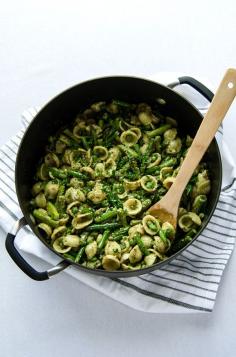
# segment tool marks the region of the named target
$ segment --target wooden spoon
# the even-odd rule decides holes
[[[228,69],[225,74],[212,101],[212,102],[202,122],[190,147],[173,184],[163,198],[148,209],[149,213],[164,222],[170,222],[176,229],[177,223],[177,218],[179,205],[183,192],[193,173],[203,156],[215,135],[228,110],[236,95],[236,69]]]

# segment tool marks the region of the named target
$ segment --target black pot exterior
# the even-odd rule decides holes
[[[159,98],[164,99],[166,104],[162,106],[163,113],[177,120],[180,131],[194,136],[202,120],[202,116],[196,108],[182,96],[166,86],[144,79],[132,77],[117,77],[100,78],[81,83],[63,92],[50,101],[35,117],[27,129],[22,139],[17,156],[15,173],[16,191],[20,206],[24,216],[28,224],[39,239],[52,251],[66,261],[63,255],[55,252],[43,239],[35,226],[31,221],[28,206],[34,173],[39,160],[42,156],[49,136],[54,134],[63,126],[72,122],[79,111],[86,108],[93,102],[106,100],[107,101],[115,98],[131,102],[143,102],[152,103]],[[222,178],[222,167],[220,153],[216,140],[214,139],[208,149],[203,159],[208,162],[211,175],[212,188],[210,193],[206,215],[202,226],[196,237],[185,247],[164,261],[157,263],[150,267],[138,270],[130,271],[117,271],[111,272],[99,269],[94,269],[86,268],[76,263],[69,262],[78,268],[87,272],[112,278],[126,277],[135,276],[148,273],[166,264],[173,259],[189,246],[199,235],[206,226],[214,211],[219,198]]]

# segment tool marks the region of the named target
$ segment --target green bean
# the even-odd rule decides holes
[[[141,251],[145,256],[150,254],[148,250],[145,246],[141,238],[141,234],[140,233],[136,233],[134,237],[135,240]]]
[[[130,222],[130,224],[131,226],[136,225],[143,222],[141,221],[143,220],[137,219],[132,219]]]
[[[66,179],[69,176],[75,177],[83,180],[87,179],[87,176],[79,172],[69,169],[63,170],[52,167],[48,169],[50,170],[49,171],[54,178],[62,179]]]
[[[68,175],[74,177],[78,178],[82,180],[86,180],[87,178],[87,176],[77,171],[71,170],[72,169],[67,169],[67,171]]]
[[[159,175],[160,171],[160,170],[159,166],[154,166],[149,168],[148,168],[145,170],[146,174],[150,174]]]
[[[68,253],[64,253],[63,256],[68,259],[74,261],[75,261],[75,257]]]
[[[163,160],[163,162],[160,162],[162,163],[158,165],[158,168],[161,169],[165,167],[171,167],[175,165],[177,161],[177,159],[173,157],[171,158],[168,157],[167,159]]]
[[[163,242],[166,243],[167,242],[167,238],[166,231],[165,231],[161,229],[160,229],[158,234],[159,234],[160,237]]]
[[[52,219],[57,220],[59,219],[59,214],[55,206],[52,202],[48,201],[47,204],[47,210],[48,214]]]
[[[108,229],[104,231],[102,237],[102,238],[99,243],[98,246],[98,252],[100,252],[104,247],[105,246],[110,234],[110,230]]]
[[[113,233],[111,238],[113,239],[111,240],[117,241],[121,240],[124,236],[126,236],[128,232],[130,227],[123,227],[125,228],[120,228],[120,230],[116,231]]]
[[[171,125],[169,124],[165,124],[163,125],[158,128],[151,131],[147,131],[146,134],[150,137],[155,137],[156,135],[160,135],[164,133],[164,132],[170,128],[171,128]]]
[[[49,216],[45,213],[44,213],[39,209],[34,209],[33,212],[33,216],[38,220],[41,222],[45,223],[54,228],[56,228],[59,224],[59,222],[54,220]]]
[[[114,217],[117,216],[117,209],[115,208],[116,209],[109,210],[102,214],[100,216],[95,218],[95,222],[100,223],[101,223]]]
[[[136,143],[133,147],[137,154],[141,156],[142,154],[140,150],[140,146],[137,144]]]
[[[171,167],[175,165],[176,165],[177,161],[178,160],[174,157],[166,157],[158,166],[150,167],[152,168],[147,168],[146,171],[147,174],[153,174],[157,175],[159,174],[161,169],[165,167]]]
[[[66,179],[67,177],[67,175],[65,171],[60,169],[54,168],[56,167],[53,167],[49,168],[49,173],[55,178],[62,179]]]
[[[59,188],[56,200],[55,205],[56,208],[59,213],[60,214],[64,213],[65,203],[65,199],[64,195],[65,191],[65,185],[63,184],[64,185],[60,185]]]
[[[106,223],[102,224],[97,224],[91,225],[87,227],[86,226],[86,231],[102,231],[107,229],[111,229],[111,230],[115,228],[119,228],[121,225],[118,223]]]
[[[114,143],[115,138],[116,140],[117,131],[115,128],[105,139],[106,145],[109,146],[113,143]]]
[[[125,153],[129,156],[132,157],[137,158],[139,155],[135,150],[131,149],[131,148],[121,144],[117,146]]]
[[[74,263],[79,263],[83,255],[85,250],[85,246],[82,246],[78,252],[76,256],[74,261],[76,262]]]

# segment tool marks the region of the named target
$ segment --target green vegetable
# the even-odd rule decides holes
[[[82,180],[86,180],[87,178],[87,176],[79,172],[73,170],[67,169],[67,174],[70,176],[75,177]]]
[[[111,229],[111,230],[115,228],[117,228],[121,226],[119,223],[105,223],[103,224],[94,224],[87,227],[86,226],[86,231],[102,231],[107,229]]]
[[[121,149],[121,151],[122,151],[130,157],[137,158],[139,155],[135,150],[131,149],[131,148],[124,145],[118,145],[119,149]]]
[[[164,132],[170,128],[171,128],[171,125],[169,124],[165,124],[163,125],[158,128],[151,131],[147,131],[146,134],[150,137],[155,137],[155,136],[163,134]]]
[[[85,246],[81,247],[77,254],[75,258],[75,263],[79,263],[82,258],[83,255],[85,251]]]
[[[102,236],[102,238],[99,243],[98,246],[98,251],[100,252],[104,247],[108,239],[110,234],[110,230],[108,229],[106,230],[105,230]]]
[[[159,231],[159,235],[163,242],[166,243],[167,242],[167,238],[166,233],[164,230],[160,229]]]
[[[111,240],[117,241],[121,240],[121,239],[125,237],[123,236],[126,236],[128,232],[130,227],[123,227],[125,228],[121,228],[113,233],[111,238],[113,239]]]
[[[63,170],[58,169],[54,167],[50,167],[52,168],[49,168],[49,173],[54,177],[52,178],[65,179],[67,178],[67,173]]]
[[[142,269],[155,263],[158,256],[158,261],[166,258],[165,253],[169,256],[193,239],[202,225],[209,192],[211,188],[209,166],[203,162],[198,165],[187,185],[181,199],[177,229],[168,222],[163,222],[148,213],[148,209],[163,197],[176,176],[191,143],[192,139],[179,130],[176,120],[165,115],[166,107],[162,106],[163,98],[149,103],[129,103],[118,99],[109,102],[101,101],[93,103],[76,114],[74,120],[68,117],[68,125],[50,136],[44,154],[40,159],[34,174],[31,196],[28,203],[32,221],[52,248],[68,259],[91,269],[120,270],[129,270]],[[68,108],[68,114],[72,113],[73,111]]]
[[[101,215],[95,218],[95,222],[100,223],[110,219],[117,216],[117,209],[115,208],[116,209],[109,210],[107,211]]]
[[[47,210],[48,214],[52,219],[57,220],[59,219],[59,214],[55,206],[52,202],[48,201],[47,204]]]
[[[64,257],[70,260],[75,261],[75,257],[72,255],[68,253],[64,253],[64,255],[63,253]]]
[[[49,215],[48,217],[47,213],[42,212],[41,209],[34,209],[33,212],[33,216],[39,221],[45,223],[54,228],[56,228],[59,224],[59,222],[55,220],[53,220]]]
[[[150,254],[148,250],[145,246],[141,238],[141,234],[140,233],[136,233],[136,236],[135,234],[134,239],[139,247],[141,251],[145,256]]]

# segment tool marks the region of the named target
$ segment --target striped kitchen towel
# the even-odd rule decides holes
[[[234,162],[230,153],[223,139],[223,132],[221,127],[216,136],[221,149],[223,164],[223,184],[218,205],[207,227],[193,244],[174,260],[163,267],[151,273],[137,277],[117,279],[111,279],[90,275],[71,266],[64,271],[93,288],[118,301],[135,309],[147,312],[158,313],[212,312],[223,272],[233,250],[236,233],[236,190]],[[22,217],[15,192],[14,177],[15,160],[19,144],[27,126],[40,108],[30,108],[22,114],[24,128],[4,145],[0,149],[0,223],[3,229],[7,232],[11,229],[16,220]],[[25,227],[19,233],[15,242],[19,249],[37,256],[52,264],[58,264],[59,258],[45,247],[31,232],[29,228]]]

